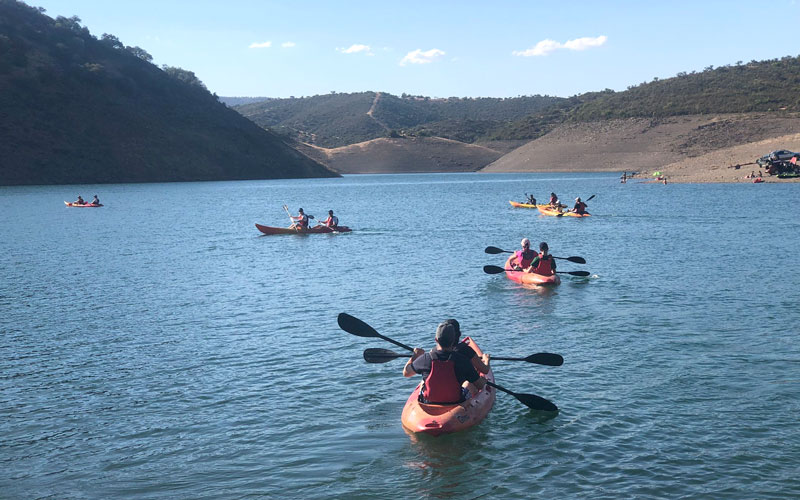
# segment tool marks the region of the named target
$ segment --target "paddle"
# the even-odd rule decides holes
[[[490,265],[485,265],[483,268],[484,272],[488,274],[499,274],[503,272],[509,271],[513,271],[522,272],[514,269],[506,269],[498,266]],[[591,273],[587,271],[556,271],[557,274],[568,274],[568,275],[584,277],[590,276]]]
[[[586,260],[582,257],[574,256],[563,258],[565,257],[560,257],[552,256],[553,258],[558,259],[567,260],[571,262],[581,264],[585,264]],[[510,253],[514,253],[516,252],[503,250],[499,248],[493,246],[489,246],[485,248],[485,253],[489,254]]]
[[[491,357],[492,361],[497,360],[520,361],[548,366],[561,366],[563,363],[563,356],[551,353],[536,353],[524,358],[512,357]],[[408,355],[404,353],[397,353],[386,349],[378,348],[369,348],[364,351],[363,355],[366,362],[371,363],[385,363],[400,357],[407,357]]]
[[[340,313],[337,318],[337,321],[340,328],[349,333],[358,336],[368,338],[379,338],[394,344],[407,350],[414,351],[411,347],[379,334],[376,330],[366,323],[361,320],[346,313]]]
[[[558,411],[558,407],[553,403],[546,399],[536,395],[532,394],[516,393],[498,385],[492,382],[487,381],[486,384],[508,394],[512,395],[519,401],[534,410],[554,412]]]
[[[336,319],[341,329],[356,336],[371,338],[379,338],[394,344],[407,350],[414,351],[411,347],[379,334],[376,330],[366,323],[346,313],[340,313]],[[537,395],[512,392],[494,383],[487,381],[488,385],[513,396],[522,403],[534,410],[547,411],[558,411],[557,406],[551,402]]]

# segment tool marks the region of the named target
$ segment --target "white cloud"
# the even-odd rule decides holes
[[[367,55],[373,55],[372,51],[370,46],[362,44],[354,44],[347,48],[337,48],[336,50],[342,53],[347,54],[364,53]]]
[[[399,63],[402,67],[408,64],[426,64],[431,63],[445,55],[444,51],[437,49],[431,49],[427,51],[423,51],[420,49],[407,53]]]
[[[250,45],[249,48],[267,48],[271,47],[272,43],[271,41],[268,41],[264,42],[255,42]]]
[[[564,44],[564,48],[579,51],[584,50],[591,47],[595,47],[603,45],[607,40],[607,36],[601,36],[597,37],[584,37],[568,41]]]
[[[289,48],[294,47],[296,46],[295,42],[288,41],[281,44],[282,47],[285,48]]]
[[[601,46],[608,40],[605,35],[596,37],[585,37],[569,40],[565,43],[561,43],[550,39],[546,39],[539,42],[533,47],[522,51],[513,51],[512,54],[516,56],[528,57],[537,56],[543,56],[560,49],[564,49],[576,51],[586,50],[588,48]]]

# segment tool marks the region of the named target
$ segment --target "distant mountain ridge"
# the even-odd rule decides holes
[[[507,123],[515,121],[550,107],[564,99],[547,96],[529,96],[509,98],[450,98],[442,99],[405,95],[399,97],[388,93],[370,91],[357,93],[334,93],[301,98],[275,99],[236,106],[236,110],[263,127],[269,128],[296,140],[327,148],[339,147],[383,137],[416,136],[434,136],[466,142],[472,142]]]
[[[412,167],[401,164],[439,156],[445,149],[435,141],[408,141],[404,144],[401,139],[438,137],[461,142],[464,147],[449,143],[446,151],[458,158],[457,163],[423,161],[427,172],[437,164],[445,171],[480,170],[492,155],[466,148],[470,144],[481,145],[500,154],[515,152],[491,162],[490,171],[532,171],[572,169],[574,164],[601,170],[648,168],[662,161],[675,161],[743,143],[761,141],[795,129],[800,108],[800,57],[789,56],[778,59],[735,64],[646,82],[619,92],[605,90],[564,98],[535,96],[506,99],[436,99],[405,95],[398,97],[378,92],[327,95],[256,102],[234,108],[263,126],[269,127],[293,139],[327,149],[314,157],[342,172],[371,172],[393,164],[404,170]],[[519,146],[536,141],[536,146],[515,151],[511,146]],[[649,145],[635,136],[658,138]],[[575,149],[576,141],[595,146]],[[619,130],[630,130],[631,137],[620,136]],[[395,142],[374,141],[386,136]],[[390,150],[401,156],[390,160]],[[422,150],[412,152],[409,145]],[[657,143],[667,149],[654,148]],[[348,149],[342,145],[359,145]]]
[[[14,0],[0,0],[0,151],[0,185],[186,181],[307,177],[329,177],[338,175],[289,146],[282,138],[261,128],[219,102],[190,71],[169,67],[160,69],[149,62],[152,58],[140,47],[126,47],[113,35],[104,34],[100,39],[93,37],[77,17],[52,19],[38,9]]]

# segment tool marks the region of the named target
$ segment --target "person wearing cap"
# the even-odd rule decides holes
[[[291,219],[297,221],[290,226],[290,228],[295,229],[299,231],[301,230],[305,230],[308,228],[309,220],[308,216],[304,212],[302,208],[298,208],[298,216],[290,216]]]
[[[443,322],[438,325],[435,336],[436,348],[428,352],[420,348],[415,348],[413,354],[404,367],[403,375],[408,378],[420,373],[424,378],[423,386],[420,392],[420,402],[432,404],[456,404],[465,400],[469,393],[476,393],[485,386],[486,380],[481,377],[467,358],[455,351],[456,331],[453,325],[447,322]]]
[[[100,205],[99,199],[97,195],[94,195],[94,197],[91,203],[93,205]]]
[[[327,226],[334,229],[338,227],[339,221],[338,222],[338,217],[334,216],[334,214],[333,210],[329,210],[328,213],[328,218],[324,221],[321,223]]]
[[[541,242],[539,246],[541,252],[534,258],[528,271],[529,272],[545,276],[551,276],[555,274],[556,270],[556,263],[552,256],[548,252],[549,250],[547,242]]]
[[[72,203],[78,205],[82,205],[86,204],[82,197],[79,194],[77,198],[77,200]]]
[[[444,321],[450,324],[454,327],[456,334],[456,338],[454,350],[469,359],[475,370],[482,374],[488,373],[489,369],[489,355],[485,353],[482,357],[478,357],[476,352],[466,343],[459,341],[461,335],[460,324],[456,319],[448,319]]]
[[[575,202],[576,202],[574,206],[570,211],[581,215],[587,213],[586,211],[587,205],[586,203],[582,202],[580,197],[576,197]]]
[[[524,270],[530,267],[531,263],[536,256],[536,252],[530,249],[530,242],[528,238],[522,238],[521,243],[522,249],[515,252],[515,257],[511,262],[512,267],[516,270]]]

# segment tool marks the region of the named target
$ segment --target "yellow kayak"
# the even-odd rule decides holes
[[[520,208],[535,208],[546,207],[549,205],[536,205],[524,203],[517,202],[513,201],[509,201],[509,203],[513,206],[511,207]]]
[[[562,217],[562,216],[571,217],[588,217],[591,215],[587,212],[582,214],[567,211],[559,212],[557,209],[553,208],[549,205],[536,205],[536,207],[540,213],[544,215]]]

